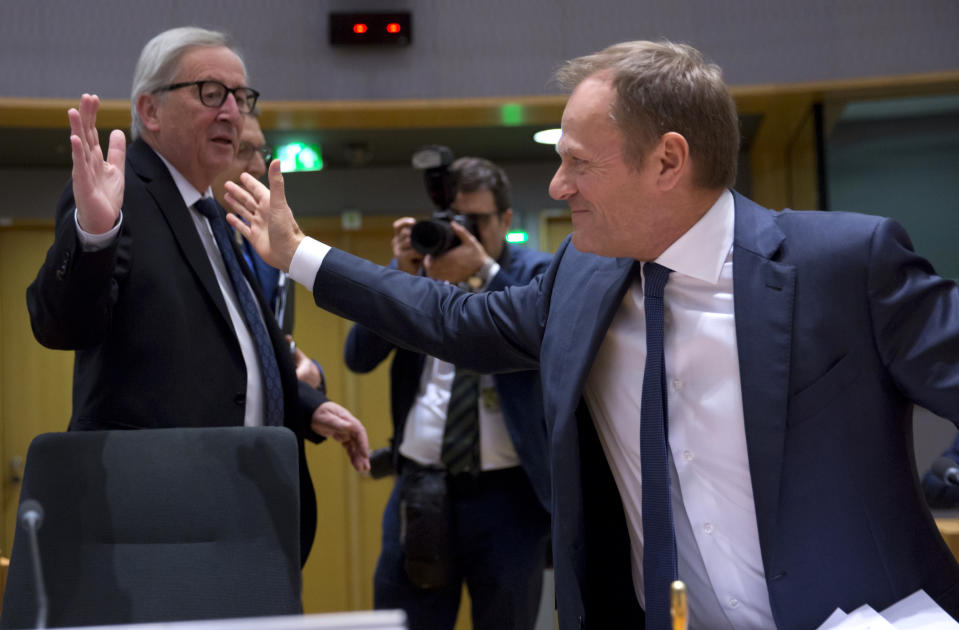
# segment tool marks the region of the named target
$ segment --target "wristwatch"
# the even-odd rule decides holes
[[[466,281],[471,290],[478,291],[487,285],[489,281],[491,273],[496,263],[491,257],[487,257],[482,266]]]

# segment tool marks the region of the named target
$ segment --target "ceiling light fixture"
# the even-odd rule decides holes
[[[539,131],[534,134],[533,138],[535,142],[542,144],[554,145],[558,142],[561,135],[561,128],[553,128]]]

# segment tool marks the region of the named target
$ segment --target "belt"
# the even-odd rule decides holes
[[[478,491],[499,486],[512,486],[516,483],[514,479],[518,474],[525,479],[525,474],[520,466],[512,466],[512,467],[482,471],[478,474],[466,473],[461,473],[454,475],[445,474],[448,489],[453,493],[460,494]],[[445,469],[438,466],[425,466],[400,455],[400,472],[426,472],[445,473]]]

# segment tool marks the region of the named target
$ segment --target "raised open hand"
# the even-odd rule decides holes
[[[96,95],[82,94],[79,111],[73,107],[67,112],[71,130],[71,140],[73,168],[72,174],[74,195],[80,227],[91,234],[100,234],[108,231],[115,225],[121,209],[124,189],[124,165],[126,145],[123,132],[115,129],[111,132],[107,157],[105,161],[96,128],[96,116],[99,106],[99,99]]]
[[[287,272],[292,258],[304,236],[296,222],[286,200],[280,161],[275,159],[270,165],[268,173],[270,189],[246,172],[241,175],[241,185],[227,181],[225,200],[235,214],[227,217],[231,225],[252,244],[257,253],[270,265]]]

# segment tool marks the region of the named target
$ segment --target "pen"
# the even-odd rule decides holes
[[[688,626],[688,605],[686,587],[682,581],[678,580],[671,583],[670,594],[670,609],[672,620],[672,630],[687,630]]]

